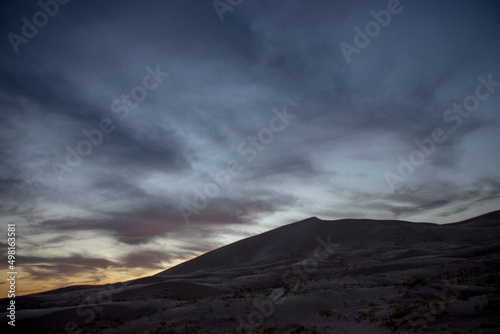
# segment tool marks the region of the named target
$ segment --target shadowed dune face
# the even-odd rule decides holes
[[[460,332],[497,333],[500,328],[499,314],[500,248],[500,210],[489,214],[453,224],[442,225],[397,221],[353,220],[324,221],[314,217],[254,236],[215,250],[153,276],[114,285],[71,287],[17,298],[17,327],[27,333],[44,331],[61,332],[69,325],[84,332],[123,333],[147,331],[155,333],[242,333],[247,332],[266,333],[347,333],[436,332],[455,329]],[[6,327],[4,312],[1,326]]]
[[[400,250],[409,254],[417,251],[420,255],[429,254],[435,251],[440,251],[442,247],[449,248],[457,247],[462,248],[468,237],[487,243],[491,242],[492,238],[484,228],[499,228],[497,223],[500,219],[500,210],[486,215],[458,223],[442,225],[423,223],[414,223],[399,221],[385,221],[349,219],[334,221],[324,221],[314,217],[275,229],[257,236],[245,239],[210,252],[158,274],[158,276],[183,274],[220,268],[244,266],[256,263],[270,263],[289,260],[293,262],[296,257],[306,257],[311,254],[318,245],[317,238],[330,236],[332,241],[338,248],[337,252],[359,252],[365,249],[372,251],[365,252],[364,256],[372,256],[377,251],[385,251]],[[411,250],[405,250],[404,246],[410,243],[415,244],[424,243],[429,246]],[[389,256],[394,254],[390,251]]]

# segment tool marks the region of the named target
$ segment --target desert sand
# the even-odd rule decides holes
[[[272,230],[225,246],[152,276],[127,282],[98,286],[74,286],[16,298],[16,332],[31,333],[331,333],[500,333],[500,210],[465,221],[443,225],[413,222],[350,219],[326,221],[313,217]],[[3,333],[13,331],[3,311],[0,325]],[[1,305],[7,305],[8,299],[3,299]]]

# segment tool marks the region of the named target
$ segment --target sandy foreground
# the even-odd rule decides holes
[[[16,298],[16,327],[8,326],[5,311],[0,316],[2,333],[292,333],[500,333],[500,210],[467,221],[444,225],[398,221],[354,220],[323,221],[313,217],[225,246],[153,276],[126,282],[100,286],[75,286]],[[4,298],[1,302],[3,311],[8,300]]]

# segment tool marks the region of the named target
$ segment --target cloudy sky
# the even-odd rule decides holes
[[[25,293],[73,284],[99,284],[149,275],[233,241],[311,216],[327,219],[354,218],[396,219],[444,223],[460,220],[500,208],[499,108],[500,104],[500,4],[494,1],[286,1],[110,1],[46,0],[45,10],[35,1],[2,1],[1,5],[0,118],[0,221],[17,225],[18,292]],[[6,285],[0,282],[3,296]]]

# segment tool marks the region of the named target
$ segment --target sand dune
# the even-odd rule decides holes
[[[71,287],[17,298],[18,309],[16,327],[24,333],[61,332],[73,326],[83,333],[353,333],[500,333],[499,283],[500,279],[500,210],[461,222],[444,225],[398,221],[360,220],[349,219],[334,221],[324,221],[314,217],[278,228],[234,243],[210,252],[153,276],[113,285]],[[6,313],[1,313],[1,327],[6,328]]]

